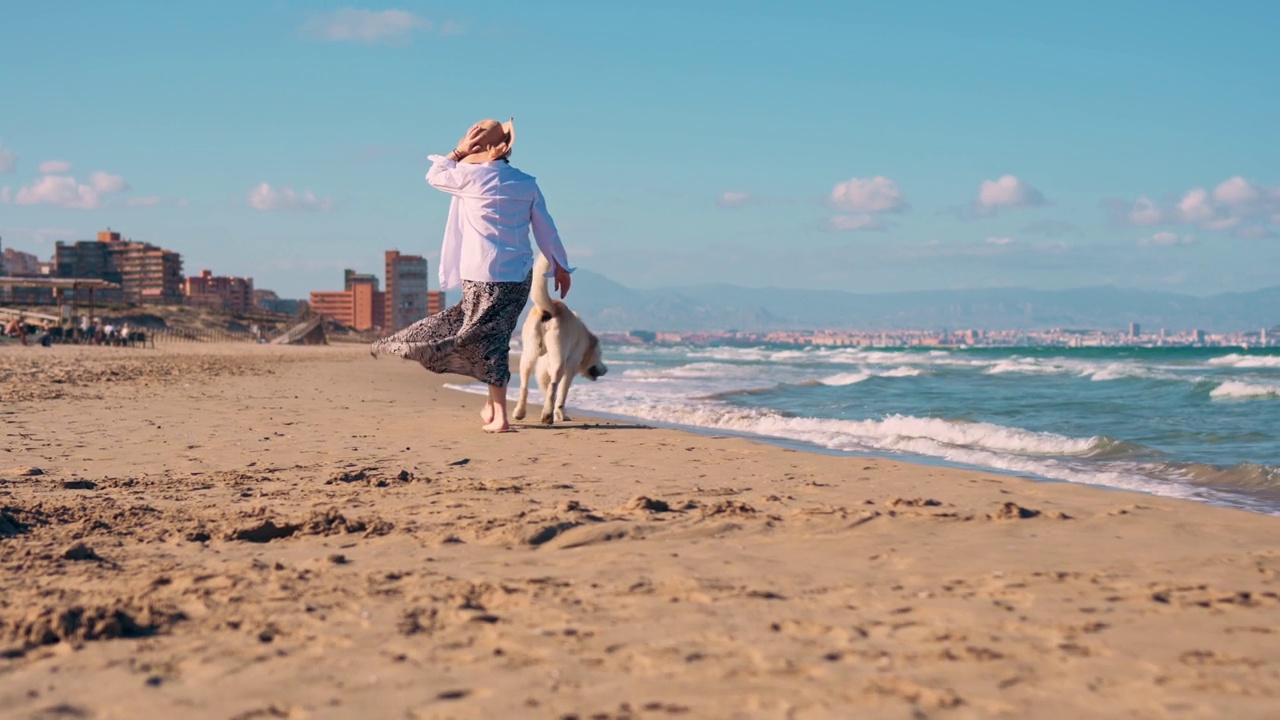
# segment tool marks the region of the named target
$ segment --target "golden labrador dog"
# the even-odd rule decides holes
[[[530,376],[536,368],[538,386],[545,400],[540,421],[548,425],[569,419],[564,413],[568,392],[575,375],[581,375],[593,381],[606,374],[607,368],[602,358],[599,340],[562,301],[553,299],[548,292],[545,276],[551,263],[540,254],[534,265],[534,280],[530,294],[534,304],[522,328],[522,349],[520,363],[520,394],[512,416],[518,421],[525,417]]]

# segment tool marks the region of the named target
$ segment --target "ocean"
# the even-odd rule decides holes
[[[568,409],[690,429],[747,435],[813,451],[885,456],[996,471],[1035,479],[1085,484],[1190,500],[1280,515],[1280,350],[1162,348],[875,350],[865,349],[613,346],[604,348],[609,374],[599,381],[575,380]],[[515,399],[519,376],[513,376],[510,398]]]

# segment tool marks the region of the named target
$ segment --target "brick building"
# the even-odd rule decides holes
[[[310,305],[313,313],[325,316],[342,325],[361,331],[385,328],[385,294],[378,289],[379,283],[375,275],[358,273],[348,268],[344,273],[344,291],[314,291],[310,293]]]
[[[121,276],[122,291],[126,302],[138,304],[181,304],[183,300],[183,290],[184,282],[181,257],[178,253],[160,248],[150,244],[117,239],[109,242],[110,253]],[[118,233],[108,233],[118,238]]]
[[[121,238],[121,234],[107,230],[99,232],[97,241],[58,242],[55,251],[56,276],[64,278],[95,278],[121,284],[119,291],[103,291],[99,297],[102,302],[123,302],[135,304],[181,304],[184,298],[181,254],[149,244]]]
[[[446,308],[445,299],[445,293],[442,291],[428,291],[427,296],[427,316],[435,315],[442,311]]]
[[[201,271],[200,275],[187,277],[184,288],[184,303],[190,305],[224,310],[243,314],[252,311],[255,306],[253,279],[230,276],[214,276],[211,271],[206,269]]]
[[[107,244],[92,239],[72,242],[56,242],[54,259],[54,274],[60,278],[79,278],[98,279],[121,284],[121,275],[114,265]],[[123,289],[98,290],[95,297],[98,302],[106,304],[119,304],[124,302]]]
[[[441,291],[427,291],[427,260],[420,256],[409,256],[393,250],[385,252],[385,292],[379,291],[377,275],[357,273],[353,270],[344,270],[344,291],[314,291],[310,293],[310,305],[313,313],[326,316],[338,323],[360,331],[378,329],[388,333],[402,329],[421,319],[444,310],[445,294]]]
[[[384,309],[385,305],[385,294],[375,289],[372,283],[355,283],[350,290],[338,291],[314,291],[310,293],[309,301],[312,312],[326,317],[339,324],[361,331],[365,331],[385,327]]]
[[[385,315],[389,331],[397,331],[423,318],[440,312],[443,308],[444,294],[438,291],[427,291],[428,261],[420,256],[402,255],[399,251],[390,250],[385,252],[386,306]]]
[[[344,290],[350,291],[354,285],[363,284],[367,284],[371,285],[375,291],[379,290],[379,279],[375,274],[369,273],[358,273],[352,269],[344,269]]]

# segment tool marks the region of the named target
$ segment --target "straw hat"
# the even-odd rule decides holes
[[[461,158],[460,162],[473,163],[482,163],[500,160],[509,156],[512,151],[515,137],[513,119],[505,123],[500,123],[489,118],[475,123],[457,144],[460,150],[480,148]]]

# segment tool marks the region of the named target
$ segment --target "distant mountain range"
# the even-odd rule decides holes
[[[893,330],[898,329],[940,330],[973,328],[1030,330],[1056,328],[1122,330],[1134,321],[1147,332],[1198,329],[1219,332],[1233,332],[1280,325],[1280,286],[1244,293],[1227,293],[1205,297],[1103,286],[1050,291],[1021,288],[922,291],[864,294],[836,291],[747,288],[724,284],[637,290],[585,269],[575,272],[570,304],[597,332],[626,331],[637,329],[680,332],[733,329],[747,331],[819,329]]]

